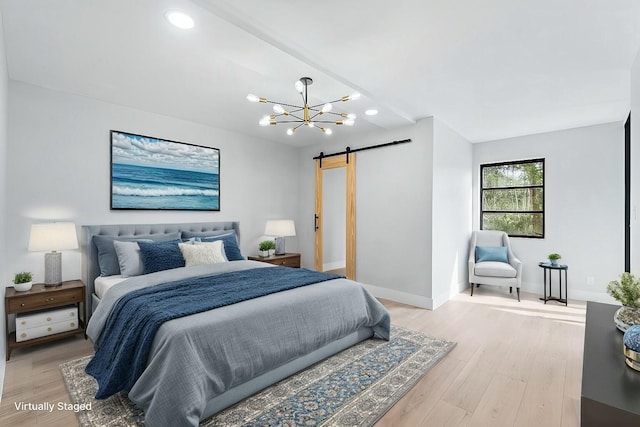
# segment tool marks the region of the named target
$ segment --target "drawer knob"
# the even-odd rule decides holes
[[[24,307],[25,305],[25,303],[21,303],[21,307]]]
[[[46,317],[48,318],[45,320],[50,321],[53,319],[51,317]]]
[[[25,325],[27,322],[23,320],[21,323],[23,325]]]
[[[52,328],[50,327],[46,329],[48,330],[46,331],[51,332],[52,330]]]
[[[22,333],[21,336],[23,338],[25,338],[27,336],[26,333]]]
[[[74,317],[75,313],[71,312],[70,315],[70,317]]]
[[[75,327],[75,323],[73,322],[71,322],[70,325],[71,327]]]

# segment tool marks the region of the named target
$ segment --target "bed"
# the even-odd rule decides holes
[[[344,278],[322,277],[321,281],[303,285],[292,285],[280,291],[166,321],[157,329],[140,375],[133,380],[127,397],[145,411],[145,422],[149,425],[197,425],[199,421],[327,357],[373,336],[389,339],[389,315],[385,308],[358,283]],[[302,269],[294,274],[293,269],[239,259],[223,263],[182,267],[124,278],[107,275],[111,282],[97,294],[95,283],[101,281],[101,254],[95,242],[102,241],[173,240],[178,234],[183,238],[205,239],[230,233],[239,239],[240,231],[238,222],[216,222],[212,223],[83,226],[83,276],[88,289],[88,303],[92,310],[87,333],[97,347],[96,360],[110,330],[121,302],[138,292],[150,292],[187,281],[201,284],[222,283],[226,286],[238,286],[239,292],[256,292],[252,282],[245,282],[249,276],[261,281],[270,276],[269,282],[288,281],[287,275],[302,275],[313,276],[322,274]]]

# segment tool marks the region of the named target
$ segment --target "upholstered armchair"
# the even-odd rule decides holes
[[[471,296],[473,296],[474,286],[479,284],[509,287],[510,294],[514,286],[517,291],[518,302],[520,299],[520,292],[522,269],[522,262],[513,254],[508,236],[505,232],[499,231],[480,230],[473,232],[472,236],[468,263],[469,271],[469,280],[471,287]]]

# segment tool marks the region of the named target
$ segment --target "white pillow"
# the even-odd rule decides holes
[[[190,266],[214,264],[218,263],[227,262],[227,260],[224,254],[223,243],[222,241],[217,241],[209,243],[193,245],[195,244],[181,243],[178,245],[185,261],[185,266]]]

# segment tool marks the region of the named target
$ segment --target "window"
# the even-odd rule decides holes
[[[544,234],[544,159],[535,159],[501,163],[481,165],[481,209],[480,228],[484,230],[501,230],[507,232],[509,236],[543,238]]]

